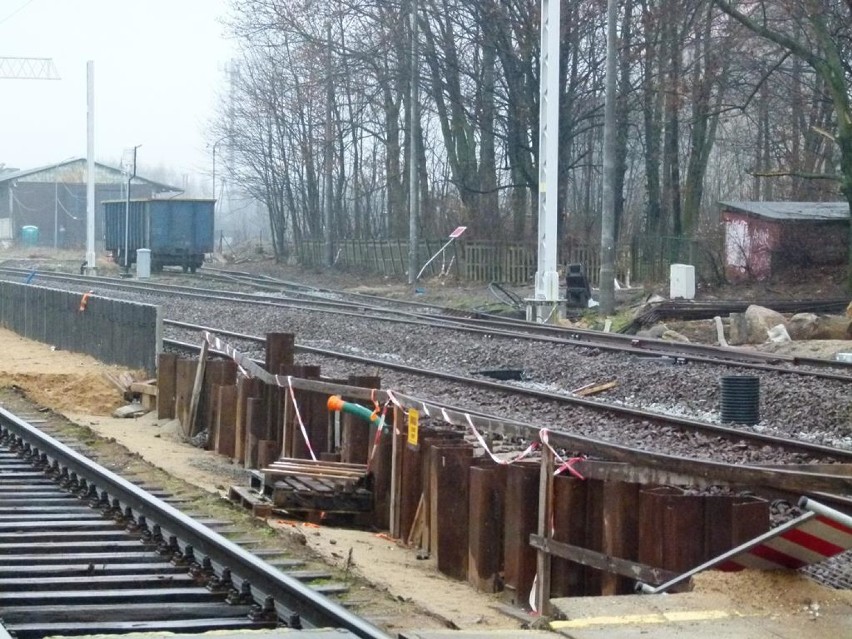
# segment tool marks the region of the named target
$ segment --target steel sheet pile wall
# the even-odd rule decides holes
[[[155,373],[157,353],[161,350],[162,329],[158,306],[116,300],[90,295],[84,305],[80,294],[12,282],[0,282],[0,325],[27,338],[46,343],[63,350],[85,353],[104,362],[144,370],[151,374]]]
[[[655,586],[769,529],[769,502],[754,497],[641,483],[630,464],[575,458],[564,468],[545,438],[538,459],[499,465],[459,429],[441,422],[455,409],[426,411],[426,401],[388,392],[384,407],[379,378],[355,375],[341,381],[320,376],[319,366],[294,365],[295,337],[288,333],[267,334],[265,367],[212,336],[204,337],[214,357],[203,347],[200,360],[178,359],[174,354],[162,354],[158,371],[158,413],[161,418],[178,417],[188,438],[207,431],[207,447],[255,469],[248,488],[231,486],[231,498],[265,517],[273,508],[300,513],[311,522],[341,514],[389,531],[390,536],[419,551],[418,558],[431,560],[439,572],[488,592],[503,592],[504,599],[517,606],[528,607],[532,598],[546,611],[550,597],[631,594],[637,580]],[[390,421],[377,433],[378,414]],[[237,365],[244,367],[252,377],[237,376]],[[351,409],[358,403],[366,412]]]

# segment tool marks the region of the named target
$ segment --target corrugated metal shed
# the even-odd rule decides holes
[[[720,202],[722,210],[732,211],[774,220],[817,221],[833,221],[849,219],[850,215],[849,202]]]

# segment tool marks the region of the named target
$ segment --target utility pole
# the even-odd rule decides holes
[[[327,30],[327,76],[326,99],[325,146],[325,154],[324,225],[325,229],[324,240],[324,260],[327,267],[331,268],[334,262],[332,229],[333,221],[333,129],[332,125],[334,92],[332,80],[332,37],[331,20],[329,19],[326,26]]]
[[[409,233],[408,284],[413,285],[417,279],[418,247],[419,242],[418,231],[418,226],[420,214],[418,153],[417,148],[419,138],[418,129],[420,116],[419,109],[419,62],[418,39],[418,0],[411,0],[410,21],[411,43],[409,111],[410,119],[408,148],[409,154]]]
[[[555,319],[558,314],[559,296],[559,279],[557,269],[558,238],[557,231],[559,100],[560,20],[560,0],[541,0],[541,12],[539,146],[538,255],[534,298],[527,301],[527,319],[544,322]]]
[[[87,202],[86,225],[86,257],[85,274],[93,276],[97,274],[95,243],[95,171],[94,148],[94,63],[90,59],[87,63]]]
[[[132,155],[129,159],[130,169],[128,173],[126,200],[125,229],[124,258],[124,263],[125,271],[129,271],[130,263],[129,236],[130,238],[130,217],[131,187],[132,179],[136,176],[137,154],[137,149],[142,145],[137,145],[127,152],[128,156]]]
[[[616,88],[616,55],[617,37],[616,26],[618,1],[614,0],[607,0],[607,36],[606,81],[603,152],[603,192],[601,230],[601,261],[599,283],[601,312],[605,315],[611,315],[615,308],[615,299],[614,280],[615,276],[614,261],[615,254],[614,221],[615,195],[615,114]]]

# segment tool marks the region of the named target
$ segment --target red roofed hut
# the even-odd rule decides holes
[[[795,266],[815,266],[844,264],[848,256],[850,209],[848,202],[721,202],[721,217],[725,232],[725,268],[728,281],[765,280],[780,267]]]

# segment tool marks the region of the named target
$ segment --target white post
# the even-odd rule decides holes
[[[95,240],[95,171],[94,148],[94,63],[90,59],[87,63],[87,201],[86,224],[86,275],[97,275]]]
[[[553,319],[558,312],[559,294],[559,280],[557,270],[557,250],[558,139],[559,127],[559,69],[560,47],[560,0],[541,0],[540,99],[539,128],[539,189],[538,212],[538,255],[534,297],[528,310],[528,318],[541,322]]]

